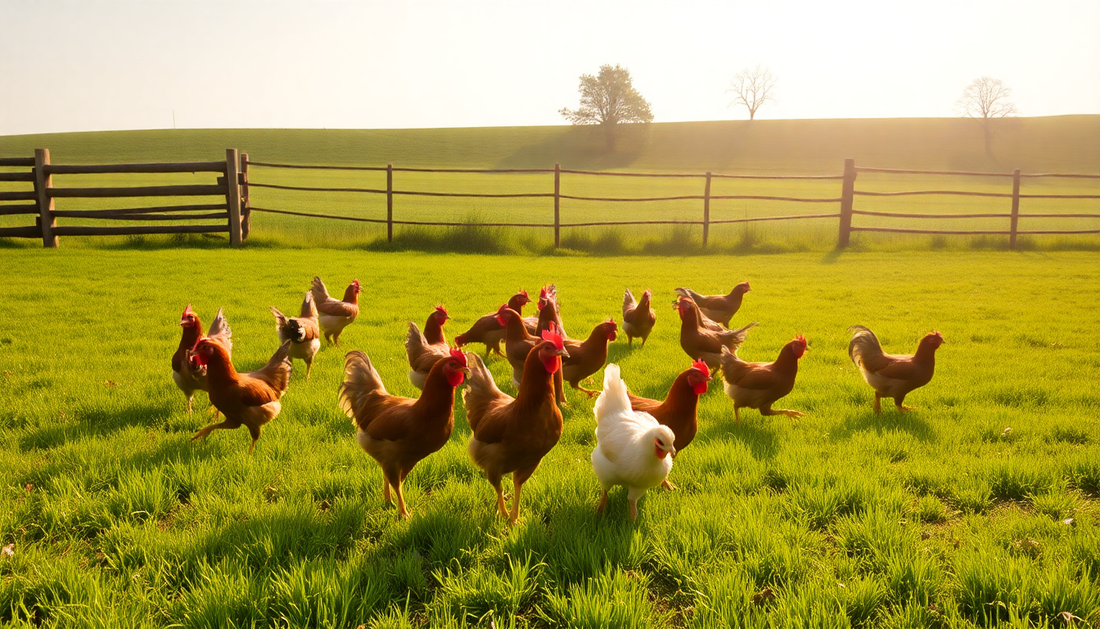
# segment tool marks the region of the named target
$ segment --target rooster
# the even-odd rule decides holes
[[[402,482],[418,461],[442,448],[449,440],[453,427],[454,392],[469,372],[466,356],[460,350],[449,350],[448,358],[435,363],[428,374],[421,396],[416,400],[389,395],[367,355],[360,351],[348,352],[345,359],[345,379],[339,391],[340,406],[357,427],[357,440],[361,448],[380,464],[384,477],[383,500],[391,503],[391,487],[396,494],[400,519],[410,517],[403,495]]]
[[[676,288],[675,291],[678,295],[691,298],[699,307],[703,315],[727,327],[733,316],[741,307],[744,294],[750,291],[750,283],[746,281],[736,285],[728,295],[715,295],[707,296],[701,295],[688,288]]]
[[[633,337],[641,338],[643,347],[656,322],[656,314],[650,303],[652,293],[648,289],[643,292],[641,300],[636,302],[629,288],[625,290],[623,305],[623,330],[626,334],[628,339],[628,345],[632,345]]]
[[[443,329],[443,325],[449,317],[446,311],[442,306],[438,306],[428,318],[423,333],[410,320],[405,345],[407,356],[411,369],[409,373],[410,382],[419,389],[423,390],[428,376],[436,362],[449,355],[450,351]]]
[[[353,280],[346,289],[343,300],[338,300],[330,296],[324,284],[320,278],[315,276],[312,281],[311,291],[319,314],[319,323],[326,340],[335,345],[339,345],[339,337],[343,330],[355,320],[359,312],[358,299],[361,288],[358,280]]]
[[[719,366],[723,348],[734,353],[747,337],[748,330],[757,325],[756,321],[736,330],[715,331],[701,326],[701,317],[697,306],[691,298],[681,296],[673,307],[678,310],[681,320],[680,343],[682,348],[692,360],[703,360],[711,370],[716,370]]]
[[[696,360],[692,363],[691,367],[679,374],[674,381],[664,401],[659,401],[628,394],[632,410],[651,414],[662,425],[670,427],[675,435],[675,449],[677,453],[682,452],[692,441],[697,433],[697,409],[699,396],[706,392],[711,377],[709,369],[703,361]],[[661,485],[668,489],[675,489],[674,485],[666,479]]]
[[[301,313],[298,317],[288,318],[272,305],[270,308],[276,320],[276,330],[281,342],[290,341],[289,357],[303,360],[307,366],[305,378],[309,379],[313,360],[320,347],[320,333],[318,323],[318,314],[311,292],[306,292],[301,308]]]
[[[206,370],[202,368],[193,369],[188,354],[203,336],[202,322],[189,304],[184,310],[179,324],[183,329],[180,343],[172,358],[173,379],[187,399],[187,410],[189,414],[193,411],[193,397],[195,390],[207,390]],[[232,333],[224,316],[223,310],[219,309],[217,314],[211,325],[209,337],[221,343],[230,353],[232,346]]]
[[[470,343],[483,343],[486,347],[486,359],[491,352],[503,357],[504,355],[500,350],[500,344],[505,338],[505,329],[498,319],[498,312],[492,312],[481,317],[465,332],[455,337],[455,343],[459,346],[464,346]],[[526,291],[519,291],[508,300],[507,307],[521,314],[524,306],[531,301]],[[533,317],[527,317],[522,319],[530,334],[536,334],[537,318]]]
[[[592,465],[601,485],[602,493],[596,511],[602,511],[606,508],[609,489],[619,484],[627,487],[630,519],[635,520],[638,514],[637,502],[648,489],[661,484],[666,478],[673,465],[672,457],[676,452],[675,441],[676,437],[671,428],[662,425],[649,413],[632,410],[625,382],[621,378],[619,366],[612,363],[605,368],[603,389],[595,403],[597,445],[591,456]]]
[[[927,384],[934,375],[936,350],[945,342],[940,332],[931,332],[922,338],[914,355],[897,355],[885,354],[875,334],[867,327],[857,325],[850,328],[853,332],[849,347],[849,355],[860,370],[866,382],[875,389],[874,412],[881,413],[881,397],[892,398],[899,412],[906,412],[914,409],[903,405],[904,398],[910,392]]]
[[[561,413],[555,402],[552,375],[561,368],[561,358],[568,355],[562,337],[554,331],[545,331],[539,344],[531,348],[525,361],[522,381],[515,399],[499,390],[491,374],[477,355],[467,354],[471,369],[468,385],[462,395],[472,433],[469,445],[469,453],[474,463],[483,470],[496,491],[498,511],[513,524],[519,519],[521,487],[533,473],[543,458],[560,439],[563,426]],[[502,476],[512,472],[514,489],[511,513],[507,511],[501,484]]]
[[[249,429],[252,440],[249,450],[250,455],[260,435],[262,426],[274,419],[281,411],[280,399],[287,389],[292,366],[288,354],[291,342],[284,341],[264,367],[251,373],[239,374],[232,365],[228,350],[220,343],[211,339],[201,339],[191,353],[190,360],[193,368],[206,368],[208,376],[208,391],[211,402],[225,416],[225,420],[205,427],[194,434],[192,440],[207,436],[211,432],[218,429],[234,429],[244,425]]]
[[[775,362],[771,363],[750,363],[741,359],[727,348],[723,346],[721,357],[721,367],[725,383],[725,391],[730,398],[734,400],[735,421],[740,422],[739,409],[743,407],[759,409],[761,415],[767,416],[781,414],[792,418],[800,417],[804,414],[795,410],[772,409],[771,405],[792,391],[798,371],[798,362],[807,350],[806,338],[800,335],[784,346]]]

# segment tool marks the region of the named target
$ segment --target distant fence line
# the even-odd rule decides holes
[[[702,227],[702,245],[707,247],[711,225],[818,219],[838,220],[838,248],[848,247],[852,232],[1009,236],[1010,247],[1015,249],[1018,235],[1063,234],[1100,234],[1100,230],[1018,230],[1019,218],[1100,218],[1100,213],[1019,213],[1020,199],[1100,199],[1100,194],[1020,194],[1020,181],[1025,178],[1100,179],[1100,175],[1057,173],[1034,174],[920,170],[856,167],[854,159],[845,160],[843,174],[778,176],[712,173],[664,173],[614,172],[562,169],[558,163],[551,169],[485,169],[312,165],[250,161],[247,153],[226,149],[226,161],[143,164],[51,165],[48,149],[36,149],[34,158],[0,158],[0,167],[30,168],[29,172],[0,172],[0,181],[33,183],[33,191],[0,192],[0,201],[34,201],[30,204],[8,205],[0,202],[0,215],[35,214],[35,226],[0,227],[0,237],[42,237],[45,247],[57,247],[57,236],[229,232],[230,245],[238,248],[249,235],[252,212],[387,225],[387,239],[392,242],[394,225],[458,227],[471,226],[554,229],[554,248],[560,247],[561,228],[638,225],[686,225]],[[402,196],[509,199],[522,198],[553,199],[553,222],[540,223],[497,222],[483,223],[400,220],[394,218],[394,198]],[[401,190],[394,188],[393,172],[457,174],[553,174],[553,192],[478,193]],[[253,206],[250,200],[250,187],[289,191],[386,195],[386,219],[346,216]],[[703,194],[650,197],[598,197],[561,194],[561,175],[577,176],[702,179]],[[701,201],[701,220],[640,220],[561,222],[561,200],[610,203]],[[854,197],[899,197],[945,195],[1012,199],[1009,213],[942,214],[869,211],[854,209]],[[923,176],[1003,177],[1012,179],[1012,192],[986,192],[957,190],[866,191],[854,188],[860,172]],[[250,180],[251,167],[282,169],[386,172],[386,188],[298,186]],[[839,197],[815,198],[766,195],[722,195],[710,193],[714,179],[769,180],[836,180],[842,183]],[[144,173],[148,174],[209,172],[219,176],[213,184],[128,187],[53,187],[53,175]],[[740,200],[840,204],[837,212],[711,220],[711,200]],[[954,230],[864,226],[852,225],[853,215],[887,218],[928,219],[1009,218],[1007,230]],[[218,203],[157,206],[103,210],[55,210],[55,198],[191,197],[219,197]],[[146,221],[188,220],[215,221],[223,224],[135,226],[58,226],[57,217],[105,220]]]

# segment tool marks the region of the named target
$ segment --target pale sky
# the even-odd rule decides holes
[[[947,117],[955,115],[955,102],[971,80],[986,75],[1004,81],[1021,116],[1100,113],[1100,0],[911,2],[842,0],[801,2],[667,0],[589,1],[410,0],[366,1],[0,0],[0,134],[166,128],[397,128],[546,125],[565,124],[557,110],[577,107],[579,76],[596,73],[603,63],[627,67],[639,92],[650,101],[656,122],[747,119],[744,106],[731,106],[730,82],[741,69],[762,63],[778,79],[777,102],[764,105],[757,118]]]

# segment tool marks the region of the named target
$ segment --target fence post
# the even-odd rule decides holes
[[[838,249],[844,249],[849,245],[850,239],[854,191],[854,185],[856,177],[856,171],[854,159],[845,159],[842,189],[838,243]]]
[[[226,196],[229,216],[228,220],[230,240],[230,246],[235,248],[241,246],[242,242],[241,213],[241,197],[239,179],[239,155],[237,149],[226,149]]]
[[[1010,250],[1016,250],[1019,212],[1020,188],[1020,181],[1021,179],[1020,170],[1016,169],[1013,173],[1013,192],[1011,210],[1010,237]]]
[[[560,173],[561,175],[560,163],[556,163],[554,170],[554,249],[560,248]]]
[[[52,186],[52,176],[46,173],[46,168],[50,163],[49,149],[35,149],[35,189],[44,248],[58,248],[58,238],[53,231],[56,226],[56,220],[54,216],[54,200],[50,193]]]
[[[248,169],[249,157],[247,153],[241,153],[240,158],[240,171],[242,226],[242,240],[246,240],[249,236],[251,229],[251,213],[248,182]]]
[[[702,239],[703,248],[706,248],[708,243],[710,222],[710,205],[711,183],[712,173],[708,171],[706,175],[704,195],[703,234]]]
[[[393,168],[392,164],[387,164],[387,234],[388,242],[392,243],[393,239]]]

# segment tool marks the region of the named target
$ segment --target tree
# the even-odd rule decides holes
[[[988,156],[992,156],[993,120],[1018,113],[1014,104],[1009,100],[1010,91],[1001,80],[988,77],[982,77],[973,81],[965,90],[956,104],[957,111],[963,116],[980,120],[983,126],[985,149]]]
[[[772,94],[777,80],[771,75],[769,70],[758,65],[753,69],[745,69],[735,76],[728,91],[734,93],[737,97],[729,105],[740,104],[747,106],[750,117],[750,121],[754,119],[756,113],[765,102],[775,100]]]
[[[574,125],[599,125],[604,134],[608,152],[614,152],[620,123],[652,123],[653,117],[649,104],[633,86],[629,71],[618,65],[601,65],[598,76],[584,75],[580,76],[580,106],[574,110],[562,108],[559,113]]]

